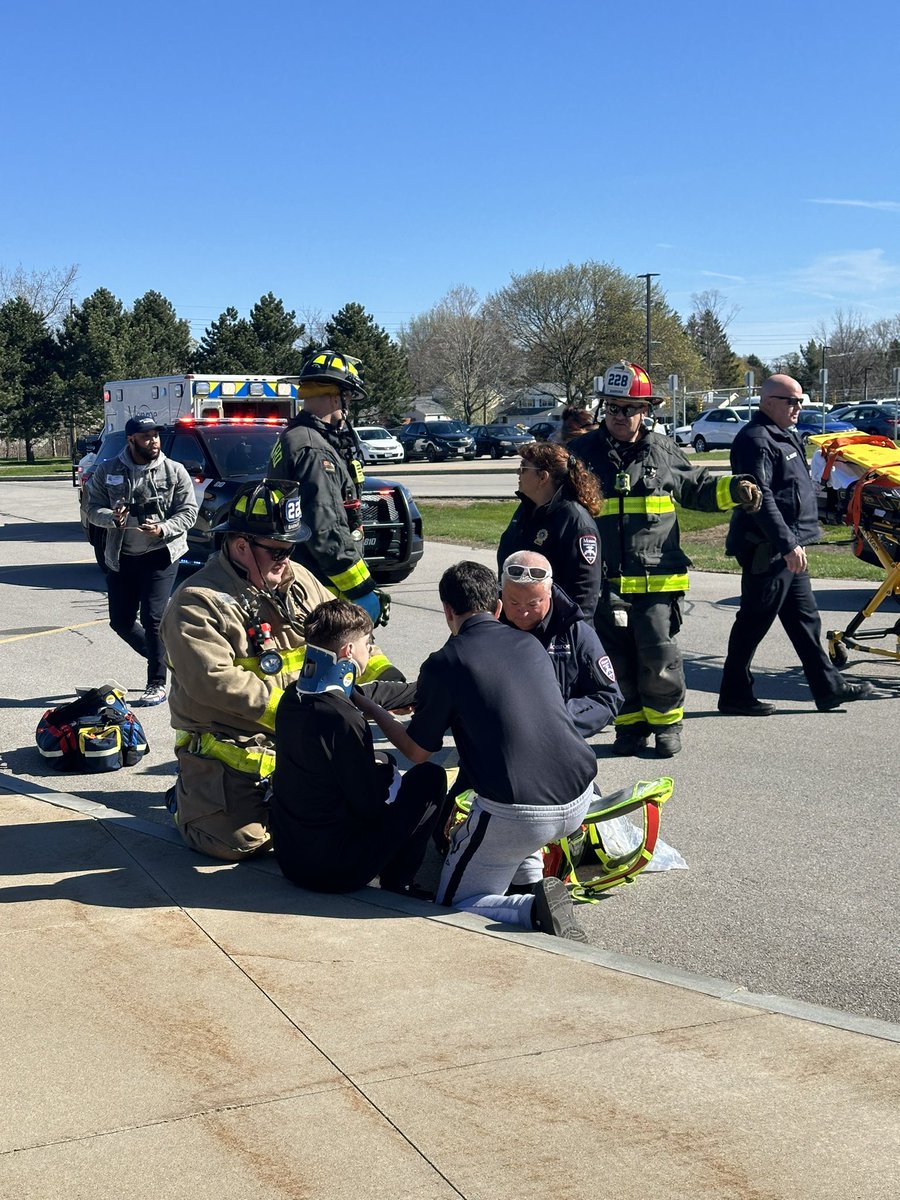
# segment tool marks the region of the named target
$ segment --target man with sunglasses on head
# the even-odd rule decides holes
[[[756,650],[778,617],[799,657],[818,710],[829,711],[873,693],[869,682],[848,682],[830,661],[821,643],[821,622],[810,581],[805,546],[820,538],[817,502],[803,443],[794,429],[804,397],[799,383],[788,375],[777,374],[765,380],[761,388],[759,410],[735,438],[731,450],[731,468],[752,473],[762,489],[762,503],[757,513],[734,512],[726,541],[726,553],[737,558],[742,570],[741,603],[731,632],[718,703],[719,711],[726,715],[767,716],[776,712],[775,704],[755,697],[750,666]]]
[[[638,755],[654,734],[656,756],[667,758],[679,753],[686,688],[681,654],[675,639],[682,622],[684,594],[689,585],[687,570],[691,563],[681,548],[675,504],[702,511],[725,511],[739,505],[752,511],[759,506],[760,494],[751,474],[716,477],[706,467],[694,467],[673,440],[646,427],[645,420],[664,397],[654,396],[649,374],[635,363],[619,362],[604,372],[601,395],[605,410],[602,427],[573,441],[570,448],[600,479],[606,503],[597,521],[603,565],[603,587],[594,618],[597,631],[611,658],[624,701],[616,722],[615,754]]]

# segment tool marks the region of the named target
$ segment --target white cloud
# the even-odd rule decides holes
[[[900,265],[886,260],[883,249],[872,249],[822,255],[815,259],[807,266],[790,273],[789,280],[794,287],[840,302],[850,294],[854,297],[886,291],[900,287]]]
[[[813,204],[862,208],[879,211],[900,213],[900,201],[881,200],[877,201],[871,201],[855,199],[810,199],[808,202]]]
[[[745,283],[745,277],[737,275],[727,274],[719,272],[704,270],[700,270],[700,275],[711,278],[716,278],[739,283]]]

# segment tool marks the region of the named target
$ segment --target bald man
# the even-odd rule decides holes
[[[726,553],[736,557],[742,569],[741,604],[731,632],[718,703],[719,711],[727,715],[768,716],[776,711],[775,704],[755,698],[750,667],[755,652],[778,616],[798,656],[818,710],[828,711],[872,694],[871,683],[847,681],[830,661],[821,643],[821,621],[809,579],[805,546],[820,538],[816,497],[802,442],[795,429],[803,395],[800,384],[788,375],[775,374],[762,384],[759,410],[735,438],[731,450],[732,471],[754,475],[762,491],[762,503],[758,513],[734,510],[726,542]]]

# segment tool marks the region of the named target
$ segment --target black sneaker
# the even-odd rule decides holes
[[[741,703],[729,703],[719,700],[718,705],[718,710],[721,714],[729,715],[759,717],[772,715],[777,711],[777,707],[774,703],[763,701],[753,698],[749,702]]]
[[[587,936],[576,920],[574,914],[574,908],[565,884],[559,878],[544,878],[536,885],[534,902],[531,913],[532,926],[537,930],[565,939],[587,944]]]
[[[613,753],[618,756],[635,756],[648,745],[648,737],[623,730],[619,730],[617,734],[612,749]]]
[[[816,701],[816,706],[819,711],[831,711],[851,702],[871,697],[874,691],[873,685],[867,681],[862,681],[858,683],[847,683],[842,691],[829,698]]]
[[[655,733],[655,747],[656,757],[667,758],[677,755],[682,749],[680,730],[675,727],[664,727]]]

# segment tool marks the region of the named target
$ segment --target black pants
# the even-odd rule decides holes
[[[107,575],[109,620],[111,628],[147,661],[147,686],[165,685],[166,671],[163,647],[158,635],[159,626],[177,574],[177,562],[171,562],[168,549],[163,547],[141,555],[121,555],[118,570]]]
[[[275,853],[284,875],[297,885],[321,892],[349,892],[363,887],[376,876],[380,876],[382,888],[398,890],[412,883],[424,857],[430,835],[446,795],[447,779],[445,769],[434,763],[422,763],[407,770],[393,804],[385,805],[376,828],[354,826],[342,831],[309,829],[302,840],[302,846],[293,848],[289,858],[284,846],[280,851],[276,828],[274,842]]]
[[[601,598],[594,616],[595,628],[613,664],[624,701],[614,724],[641,736],[664,727],[681,724],[686,689],[682,656],[675,639],[682,623],[683,592],[628,595],[628,625],[617,625],[614,610]]]
[[[754,679],[750,670],[752,658],[777,617],[780,621],[800,660],[814,699],[822,702],[838,695],[846,688],[843,677],[830,661],[821,643],[821,621],[807,572],[792,573],[781,558],[768,569],[760,573],[753,573],[750,560],[742,560],[741,603],[730,635],[719,698],[725,704],[743,705],[752,701]]]

